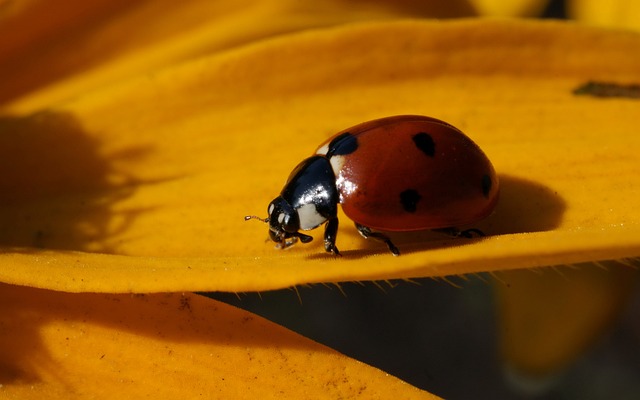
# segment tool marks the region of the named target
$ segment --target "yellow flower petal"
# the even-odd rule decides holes
[[[82,1],[67,1],[63,4],[54,4],[46,0],[5,2],[0,9],[0,76],[4,77],[0,100],[8,112],[19,113],[33,112],[61,101],[110,84],[119,80],[165,67],[172,63],[193,59],[200,55],[218,52],[238,46],[295,31],[359,21],[392,19],[404,17],[431,17],[438,18],[473,15],[474,11],[465,0],[450,0],[445,3],[437,0],[415,2],[398,0],[353,2],[348,0],[333,0],[313,3],[294,0],[249,0],[226,2],[156,0],[151,2],[139,2],[106,0]]]
[[[548,0],[511,0],[507,1],[503,0],[468,0],[478,11],[481,15],[503,17],[531,17],[540,15],[544,9],[548,2]]]
[[[640,3],[636,1],[632,0],[596,1],[598,0],[569,0],[567,3],[568,14],[573,18],[585,23],[600,26],[606,26],[639,30],[640,28]]]
[[[572,90],[590,80],[631,83],[640,81],[639,35],[593,29],[559,23],[475,21],[443,22],[408,21],[393,23],[362,24],[291,35],[197,61],[87,95],[81,99],[34,116],[3,120],[0,188],[3,195],[1,241],[7,248],[0,255],[2,281],[68,291],[127,292],[268,290],[302,283],[435,276],[629,257],[640,255],[640,206],[637,155],[640,137],[635,134],[640,102],[627,98],[608,99],[575,95]],[[426,114],[449,121],[470,135],[493,161],[502,182],[502,199],[494,215],[476,226],[490,235],[476,240],[451,239],[430,233],[393,236],[404,255],[393,258],[380,243],[363,241],[345,217],[337,242],[345,257],[338,259],[324,253],[318,231],[315,242],[279,252],[266,242],[266,226],[256,221],[244,222],[245,214],[263,214],[269,201],[277,194],[291,169],[332,133],[367,119],[402,113]]]
[[[119,295],[101,294],[71,294],[0,284],[0,391],[4,398],[35,399],[50,398],[102,398],[106,399],[152,397],[161,399],[220,398],[342,398],[385,399],[392,398],[433,399],[437,398],[415,388],[381,371],[358,362],[252,314],[213,300],[191,294]]]
[[[503,334],[502,349],[506,364],[516,376],[528,381],[537,380],[542,383],[564,368],[591,347],[611,325],[627,303],[636,282],[637,270],[610,263],[604,268],[593,265],[582,265],[578,268],[534,271],[506,271],[499,274],[500,283],[496,283]]]

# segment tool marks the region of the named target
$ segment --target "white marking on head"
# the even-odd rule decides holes
[[[283,224],[281,223],[283,222],[285,218],[285,214],[283,213],[279,213],[277,217],[277,220],[279,224]]]
[[[268,213],[270,216],[273,211],[275,207],[276,206],[272,203],[273,204],[270,204],[268,209]]]
[[[300,229],[304,230],[308,230],[313,229],[319,226],[327,220],[326,218],[318,213],[315,204],[305,204],[297,209],[298,214],[300,223]]]

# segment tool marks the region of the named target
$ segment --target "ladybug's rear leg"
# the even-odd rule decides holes
[[[394,256],[399,256],[400,254],[398,249],[391,241],[387,236],[383,234],[378,232],[374,232],[369,228],[365,226],[355,223],[356,228],[361,235],[366,239],[372,238],[376,240],[384,242],[388,246],[389,250],[393,253]]]
[[[449,228],[434,229],[434,231],[443,233],[453,237],[462,237],[467,238],[480,237],[487,236],[481,230],[473,228],[469,229],[463,230],[457,228],[451,227]]]
[[[335,244],[337,235],[338,225],[338,217],[330,218],[325,226],[324,241],[325,250],[334,254],[338,256],[342,256],[339,251]]]

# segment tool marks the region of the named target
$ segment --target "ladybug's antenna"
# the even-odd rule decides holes
[[[264,219],[254,215],[249,215],[244,217],[245,221],[247,221],[251,219],[256,219],[262,222],[267,223],[269,222],[269,218],[264,218]]]

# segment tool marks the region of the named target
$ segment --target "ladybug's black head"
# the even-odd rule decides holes
[[[271,232],[280,233],[289,233],[289,234],[297,232],[300,228],[299,218],[297,213],[289,203],[280,196],[279,196],[270,203],[268,209],[268,216],[269,228]]]
[[[299,238],[302,243],[309,243],[313,238],[310,236],[299,233],[300,225],[298,213],[286,200],[279,196],[270,203],[268,209],[269,216],[264,219],[253,216],[246,216],[244,220],[253,219],[258,219],[269,224],[269,236],[272,241],[277,243],[277,247],[284,249],[296,243]]]

